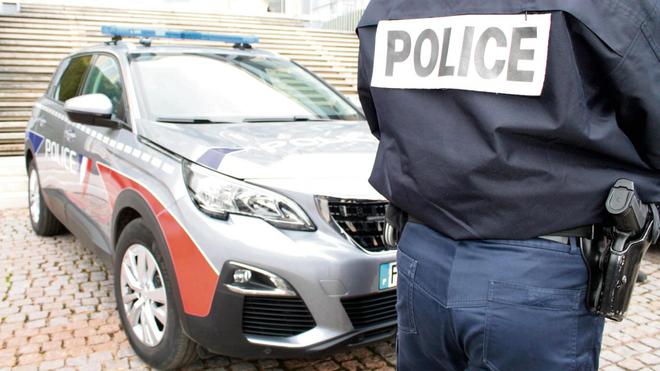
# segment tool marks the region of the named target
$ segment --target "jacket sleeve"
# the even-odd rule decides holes
[[[367,27],[363,28],[359,28],[357,32],[360,42],[358,64],[358,81],[357,85],[359,98],[364,112],[372,133],[376,137],[380,139],[380,132],[376,110],[371,92],[371,79],[373,68],[373,54],[375,38],[375,27]]]
[[[617,119],[621,128],[627,134],[642,158],[652,169],[660,171],[660,16],[657,9],[655,13],[641,24],[639,31],[619,65],[610,74],[610,78],[613,84],[614,102]]]

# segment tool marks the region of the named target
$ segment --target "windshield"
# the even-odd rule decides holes
[[[182,123],[245,122],[258,121],[349,120],[361,120],[362,116],[346,101],[311,74],[288,60],[257,56],[209,54],[162,54],[149,53],[131,55],[131,68],[138,82],[144,107],[151,119],[160,121]]]

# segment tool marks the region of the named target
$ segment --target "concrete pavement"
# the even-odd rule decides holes
[[[0,209],[27,207],[27,176],[25,166],[24,157],[20,156],[6,157],[0,156]]]

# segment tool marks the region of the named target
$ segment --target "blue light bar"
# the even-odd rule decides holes
[[[237,44],[249,44],[258,43],[260,39],[256,36],[233,35],[204,33],[193,31],[166,30],[162,29],[149,29],[112,26],[101,26],[102,34],[114,37],[130,37],[149,38],[151,39],[158,38],[192,40],[202,40],[223,42]]]

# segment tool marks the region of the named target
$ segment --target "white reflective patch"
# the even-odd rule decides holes
[[[145,162],[150,162],[151,158],[151,157],[152,156],[147,153],[143,153],[141,157],[141,160]]]
[[[173,173],[175,169],[172,165],[164,163],[162,166],[162,170],[168,174],[172,174]]]
[[[122,151],[124,148],[124,144],[120,142],[117,142],[116,147],[116,148],[118,151]]]
[[[371,83],[372,87],[403,89],[455,89],[530,96],[540,96],[545,81],[551,20],[551,13],[544,14],[492,15],[468,15],[419,19],[384,21],[379,22],[377,29],[373,73]]]
[[[130,154],[133,150],[133,148],[131,146],[127,145],[125,145],[124,150],[125,153]]]
[[[111,139],[109,143],[109,146],[114,148],[117,144],[117,142],[115,140]]]
[[[81,185],[84,181],[85,177],[87,173],[88,161],[89,161],[87,157],[83,156],[82,155],[82,159],[80,167],[79,176],[79,182]]]
[[[151,161],[151,165],[157,168],[161,168],[160,167],[163,161],[156,157],[153,157]]]

